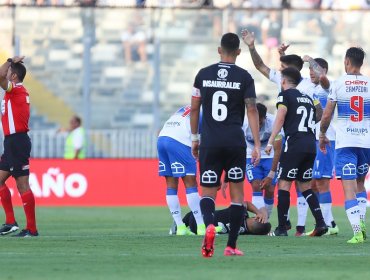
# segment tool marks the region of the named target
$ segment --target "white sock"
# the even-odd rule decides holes
[[[254,204],[255,205],[257,209],[259,209],[265,206],[265,204],[262,192],[253,192],[252,195],[252,204]]]
[[[197,187],[192,187],[190,188],[186,188],[186,197],[188,205],[192,212],[196,221],[197,225],[204,224],[204,223],[200,207],[200,198],[198,192]]]
[[[305,226],[307,214],[308,206],[308,204],[303,196],[299,196],[298,198],[297,196],[297,226]]]
[[[179,226],[184,224],[182,220],[181,212],[181,208],[179,200],[177,194],[177,190],[171,189],[167,189],[167,193],[166,198],[167,204],[173,218],[177,226]],[[176,191],[176,194],[174,194],[174,191]]]
[[[358,204],[360,212],[360,220],[364,222],[366,217],[367,203],[367,193],[365,192],[360,192],[362,193],[357,193],[356,197],[357,197]]]
[[[350,223],[352,227],[354,234],[361,232],[360,221],[360,211],[358,205],[358,203],[356,199],[352,199],[354,200],[346,200],[345,203],[345,207],[347,216]]]
[[[331,227],[332,226],[331,222],[333,221],[332,208],[332,203],[323,203],[321,204],[320,205],[320,209],[321,207],[323,217],[326,224],[326,225]]]
[[[267,211],[268,215],[268,218],[270,218],[270,216],[271,216],[274,204],[274,199],[272,198],[273,199],[268,199],[264,198],[265,207]]]

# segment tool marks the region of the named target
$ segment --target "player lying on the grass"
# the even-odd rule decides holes
[[[267,235],[271,228],[271,224],[267,221],[268,217],[266,208],[257,209],[251,202],[245,201],[244,206],[244,215],[242,223],[239,231],[239,235]],[[225,234],[229,233],[230,229],[230,207],[215,211],[214,224],[216,228],[217,233],[221,234]],[[190,231],[195,234],[197,233],[197,224],[194,217],[193,213],[189,212],[184,216],[183,221],[186,226],[189,227]],[[172,227],[170,233],[172,234],[176,234],[176,228]],[[255,216],[251,217],[248,212],[255,214]]]

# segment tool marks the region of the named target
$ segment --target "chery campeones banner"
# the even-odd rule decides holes
[[[158,177],[158,164],[156,159],[121,159],[117,160],[105,159],[71,160],[32,159],[30,163],[31,168],[30,183],[38,206],[165,206],[166,185],[164,178]],[[343,205],[343,193],[340,181],[334,179],[331,183],[332,196],[334,205]],[[21,205],[21,201],[15,187],[14,179],[9,179],[8,185],[11,189],[14,205]],[[179,194],[182,205],[186,205],[184,186],[180,182]],[[245,198],[251,200],[251,186],[246,181],[245,186]],[[220,192],[217,199],[217,205],[228,205],[229,201],[222,198]],[[296,196],[294,186],[292,188],[291,202],[295,206]],[[368,192],[370,192],[370,175],[368,174],[366,182]]]

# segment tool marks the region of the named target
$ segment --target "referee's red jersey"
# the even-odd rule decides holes
[[[4,97],[1,103],[1,107],[2,121],[3,131],[5,136],[16,133],[27,132],[29,131],[29,127],[28,127],[30,115],[30,108],[29,95],[27,91],[24,87],[22,83],[17,83],[17,84],[9,82],[8,84],[8,88],[5,93]]]

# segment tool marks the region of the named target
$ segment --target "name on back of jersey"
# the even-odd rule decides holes
[[[237,82],[215,81],[217,80],[203,80],[203,87],[223,88],[232,89],[240,89],[240,87],[241,83]]]
[[[300,103],[307,103],[313,105],[312,100],[310,98],[304,97],[297,97],[297,101]]]

